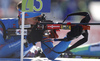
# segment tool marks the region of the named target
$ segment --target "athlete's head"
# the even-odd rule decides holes
[[[25,24],[30,24],[35,25],[38,21],[39,23],[38,18],[39,17],[41,17],[41,13],[37,13],[29,12],[25,12]],[[18,12],[19,24],[20,25],[22,21],[22,11],[21,10],[22,6],[22,2],[20,2],[17,6]]]

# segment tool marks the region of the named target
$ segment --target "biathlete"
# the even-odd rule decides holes
[[[47,37],[43,36],[43,34],[45,30],[42,31],[38,30],[34,30],[36,27],[37,23],[40,23],[39,19],[37,18],[41,17],[41,13],[26,12],[25,13],[25,25],[29,24],[33,25],[32,31],[26,36],[26,39],[28,43],[29,46],[30,44],[30,46],[26,48],[25,46],[24,49],[24,53],[26,53],[26,51],[30,51],[29,50],[36,42],[41,40],[41,47],[43,51],[43,52],[48,59],[53,60],[59,56],[61,54],[56,53],[56,52],[61,52],[66,50],[71,42],[71,40],[72,40],[76,37],[81,35],[82,33],[83,28],[80,26],[75,26],[71,31],[66,34],[65,38],[67,38],[67,42],[66,40],[62,41],[58,44],[55,46],[53,46],[53,42],[52,42],[53,40]],[[13,37],[13,36],[9,39],[6,40],[6,38],[4,41],[3,34],[2,26],[0,26],[0,57],[8,57],[12,55],[14,56],[12,57],[20,56],[20,50],[21,42],[21,38],[22,37],[18,36]],[[19,25],[17,27],[18,29],[20,24],[21,26],[22,19],[21,4],[23,3],[19,3],[18,6],[19,15],[18,16],[19,19],[17,23],[15,23]],[[47,45],[51,48],[49,48],[45,45]],[[9,25],[8,29],[10,27]],[[55,52],[53,51],[57,51]]]

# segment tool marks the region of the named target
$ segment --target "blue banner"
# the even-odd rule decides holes
[[[51,7],[51,0],[42,0],[39,2],[40,1],[34,0],[34,6],[38,9],[40,8],[40,10],[38,12],[50,12],[50,7]],[[34,7],[33,10],[34,10],[34,12],[37,12],[36,10],[34,10]],[[41,7],[41,8],[40,7]]]
[[[50,12],[51,2],[51,0],[23,0],[22,3],[22,11],[25,12]]]

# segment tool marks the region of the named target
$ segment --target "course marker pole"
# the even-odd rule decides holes
[[[22,21],[21,34],[21,58],[20,56],[21,60],[19,61],[23,61],[23,55],[24,47],[23,49],[24,46],[23,41],[24,43],[23,39],[24,41],[24,24],[25,12],[22,12]]]

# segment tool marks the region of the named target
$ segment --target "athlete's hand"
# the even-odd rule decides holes
[[[82,26],[76,25],[77,26],[73,26],[71,29],[71,31],[67,33],[67,41],[74,40],[72,39],[76,38],[82,34],[82,30],[83,30]]]
[[[28,36],[27,34],[27,39],[29,43],[31,43],[35,44],[35,42],[41,41],[43,37],[44,31],[45,30],[36,30],[37,26],[38,25],[34,25],[34,28],[33,26],[32,30]]]

